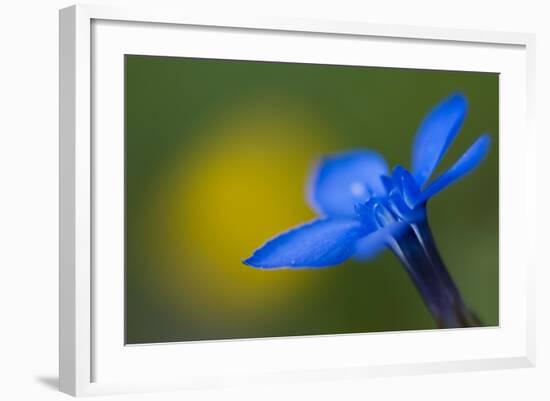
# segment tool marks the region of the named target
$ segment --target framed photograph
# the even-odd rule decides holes
[[[314,21],[266,18],[242,19],[146,9],[115,9],[103,6],[74,6],[60,11],[60,389],[74,395],[204,388],[250,384],[534,366],[535,357],[533,251],[535,201],[528,195],[534,186],[534,135],[530,126],[532,108],[534,37],[528,34],[373,25],[366,22]]]

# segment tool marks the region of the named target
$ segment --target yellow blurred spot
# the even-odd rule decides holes
[[[153,211],[145,214],[151,217],[151,244],[158,255],[158,271],[155,275],[162,292],[174,303],[185,307],[186,313],[208,315],[216,319],[217,324],[224,320],[235,321],[278,310],[283,313],[286,305],[305,296],[307,291],[314,289],[318,279],[309,271],[278,270],[274,271],[258,270],[245,265],[241,262],[268,239],[284,230],[313,218],[315,214],[306,203],[305,195],[307,178],[315,161],[325,150],[322,139],[322,127],[301,115],[274,115],[270,109],[257,109],[252,113],[234,113],[221,117],[213,125],[196,132],[197,140],[191,152],[187,150],[181,153],[186,156],[170,167],[154,192]]]

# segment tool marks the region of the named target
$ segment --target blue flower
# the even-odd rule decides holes
[[[486,134],[479,137],[452,167],[434,179],[429,179],[461,128],[467,109],[467,100],[461,93],[455,93],[434,107],[421,123],[413,143],[411,170],[397,165],[391,173],[383,156],[371,150],[355,150],[326,157],[319,162],[308,184],[308,201],[321,217],[283,233],[270,240],[254,252],[244,263],[257,268],[317,268],[337,265],[351,257],[361,260],[368,260],[386,248],[392,249],[413,280],[440,327],[457,327],[477,325],[479,321],[465,306],[440,257],[427,222],[426,203],[436,194],[465,176],[479,165],[489,151],[490,137]]]

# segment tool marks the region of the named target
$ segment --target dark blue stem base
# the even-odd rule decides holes
[[[430,229],[426,219],[419,223],[411,224],[406,233],[397,240],[392,240],[390,244],[392,250],[398,257],[415,284],[426,305],[434,317],[439,328],[477,327],[483,325],[478,317],[465,305],[459,292],[445,266],[437,249]]]

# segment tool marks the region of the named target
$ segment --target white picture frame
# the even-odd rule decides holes
[[[522,191],[518,191],[506,182],[520,182],[532,191],[536,186],[534,172],[535,136],[531,126],[534,79],[534,36],[530,34],[368,24],[363,22],[296,20],[289,18],[234,19],[223,15],[195,15],[152,8],[114,8],[106,6],[79,5],[60,10],[60,390],[76,396],[83,395],[218,387],[252,383],[281,382],[535,366],[534,311],[534,252],[530,252],[535,231],[535,202]],[[121,178],[121,56],[125,53],[227,58],[328,63],[342,61],[346,64],[491,71],[501,73],[500,110],[501,237],[500,326],[496,328],[436,331],[243,340],[126,347],[123,342],[123,284],[120,225],[106,228],[105,221],[120,222]],[[368,62],[353,50],[353,46],[372,46]],[[331,50],[325,57],[314,52],[316,47]],[[107,134],[98,142],[93,134],[99,129]],[[182,46],[191,35],[198,45]],[[339,39],[339,47],[330,44],[334,37]],[[412,51],[425,57],[407,57]],[[223,40],[223,49],[215,43]],[[451,341],[454,349],[444,346]],[[312,50],[304,53],[305,45]]]

